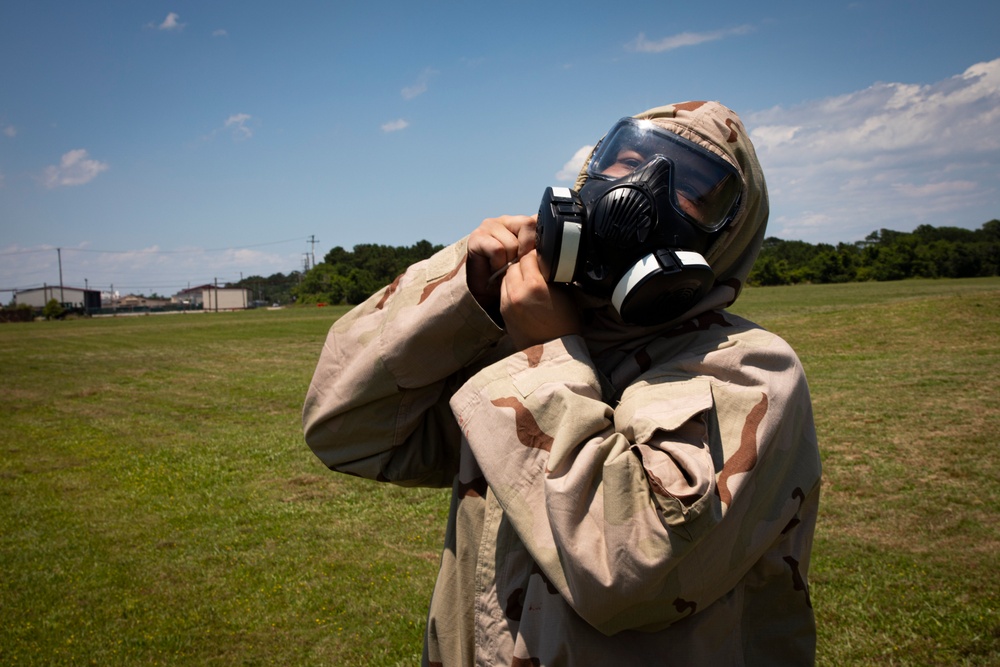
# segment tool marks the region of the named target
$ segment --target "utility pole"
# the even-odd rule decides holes
[[[316,264],[315,259],[314,249],[315,245],[318,241],[315,237],[315,235],[311,235],[310,237],[311,251],[310,249],[311,265],[314,268]]]
[[[57,248],[57,253],[59,269],[60,285],[60,305],[63,305],[65,301],[64,296],[62,264],[61,261],[61,248]]]

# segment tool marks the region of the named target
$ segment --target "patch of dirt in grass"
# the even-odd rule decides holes
[[[274,481],[279,485],[283,492],[280,501],[285,502],[302,502],[329,499],[336,491],[338,484],[333,475],[323,475],[307,473],[303,473],[287,479]]]

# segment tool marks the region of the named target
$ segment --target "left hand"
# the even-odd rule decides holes
[[[500,309],[508,333],[517,347],[522,350],[563,336],[580,333],[581,325],[578,309],[563,286],[546,283],[540,269],[536,250],[531,250],[507,270],[502,282]]]

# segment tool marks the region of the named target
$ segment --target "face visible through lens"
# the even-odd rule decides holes
[[[613,163],[601,171],[601,174],[608,176],[615,179],[623,177],[629,174],[646,161],[647,157],[632,147],[626,147],[619,150]]]
[[[624,147],[617,152],[614,162],[600,172],[603,175],[616,179],[626,176],[647,161],[648,157],[633,147]],[[704,202],[700,202],[681,191],[676,191],[677,206],[686,214],[697,221],[704,221],[704,213],[703,208]]]

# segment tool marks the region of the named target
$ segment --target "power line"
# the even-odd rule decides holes
[[[134,257],[163,255],[196,257],[208,253],[216,253],[296,242],[304,240],[314,246],[318,241],[314,235],[228,248],[176,250],[133,250],[129,251],[82,248],[49,247],[0,252],[0,257],[9,257],[21,255],[56,252],[59,268],[59,288],[63,287],[62,251],[72,251],[96,254],[121,255],[130,255]],[[169,290],[179,287],[190,286],[192,282],[208,284],[212,279],[193,279],[189,276],[181,277],[177,269],[164,271],[158,276],[149,274],[148,270],[135,282],[120,280],[123,272],[130,272],[119,267],[90,267],[81,270],[89,273],[91,279],[96,271],[99,275],[96,280],[89,281],[96,286],[110,282],[119,284],[119,289],[138,290],[154,289],[159,290]],[[49,282],[1,288],[0,292],[18,292],[36,288],[48,283]],[[47,273],[50,269],[32,269],[20,267],[14,271],[34,277],[39,274]],[[315,257],[311,249],[307,256],[305,271],[309,270],[309,256]],[[238,282],[235,277],[220,278],[226,283]],[[244,272],[240,271],[240,282]],[[223,262],[232,263],[224,258]],[[189,269],[181,269],[186,273]]]
[[[309,241],[311,237],[298,237],[296,238],[235,247],[199,249],[179,250],[106,250],[83,248],[72,248],[62,247],[62,250],[76,252],[85,252],[105,254],[193,254],[211,252],[224,252],[234,250],[241,250],[300,241],[304,240]],[[9,256],[45,252],[51,252],[56,247],[18,250],[7,252],[0,252],[0,256]]]

